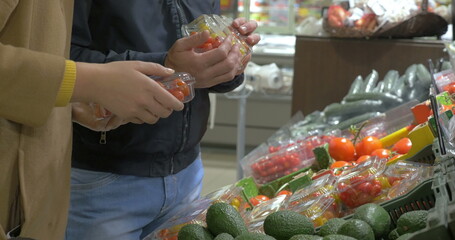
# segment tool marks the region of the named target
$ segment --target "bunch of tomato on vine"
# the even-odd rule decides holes
[[[372,157],[376,157],[380,159],[391,161],[409,152],[412,146],[412,142],[409,138],[405,137],[396,142],[391,148],[386,148],[382,143],[380,139],[374,136],[369,136],[361,137],[359,133],[361,130],[354,129],[352,132],[354,136],[353,140],[343,137],[335,137],[329,142],[328,149],[329,154],[335,161],[330,168],[333,169],[352,166],[356,165]]]

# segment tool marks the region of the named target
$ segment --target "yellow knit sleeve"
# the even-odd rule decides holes
[[[72,96],[76,78],[76,64],[74,61],[66,60],[66,64],[65,69],[63,80],[58,93],[56,100],[55,106],[59,107],[66,106],[69,102]]]

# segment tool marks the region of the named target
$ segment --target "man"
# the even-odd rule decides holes
[[[205,32],[182,39],[181,27],[202,14],[219,13],[219,1],[204,0],[190,1],[157,1],[135,0],[126,1],[104,0],[77,0],[75,6],[71,56],[74,60],[101,63],[122,60],[141,60],[159,63],[179,71],[188,72],[196,78],[196,91],[194,99],[186,104],[183,111],[173,113],[166,119],[161,119],[154,125],[143,124],[139,125],[127,124],[110,131],[95,132],[88,128],[95,129],[92,122],[80,122],[84,127],[78,124],[74,125],[74,141],[70,216],[67,231],[67,240],[80,239],[141,239],[174,214],[177,206],[195,200],[200,195],[203,173],[199,143],[206,129],[209,110],[208,92],[224,92],[231,91],[243,82],[243,67],[238,45],[231,45],[231,38],[224,41],[218,48],[202,53],[195,51],[196,47],[203,44],[210,36]],[[237,19],[234,24],[252,46],[259,41],[259,36],[251,33],[257,28],[256,22]]]
[[[65,60],[69,55],[73,2],[69,0],[30,0],[26,1],[4,0],[0,2],[0,240],[20,236],[43,240],[62,240],[66,224],[69,199],[69,182],[72,133],[70,101],[87,102],[98,102],[107,107],[124,121],[153,124],[161,117],[166,117],[174,110],[181,110],[184,105],[150,79],[145,75],[170,75],[173,71],[153,63],[127,62],[119,62],[107,64],[86,64]],[[164,104],[159,107],[156,103]]]

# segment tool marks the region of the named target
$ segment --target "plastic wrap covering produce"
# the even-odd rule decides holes
[[[344,170],[340,176],[337,187],[339,198],[344,206],[346,207],[346,211],[353,209],[366,203],[374,202],[385,198],[385,192],[384,190],[387,186],[381,182],[381,178],[386,167],[386,161],[373,157],[361,163],[355,167]]]
[[[260,157],[256,159],[253,158],[248,161],[242,161],[242,166],[245,176],[252,176],[257,184],[263,184],[267,183],[301,169],[312,165],[314,161],[314,156],[312,157],[308,155],[306,149],[302,148],[297,144],[266,155]]]
[[[235,185],[229,185],[221,188],[215,191],[204,196],[203,198],[208,199],[209,199],[214,202],[219,202],[219,201],[227,203],[231,205],[238,210],[241,215],[245,214],[246,208],[245,210],[244,204],[246,203],[243,198],[243,192],[242,194],[243,188]]]
[[[291,210],[298,206],[303,204],[313,199],[323,195],[330,196],[334,197],[335,189],[336,184],[338,180],[337,177],[330,174],[326,174],[316,179],[309,185],[305,187],[294,192],[287,202],[285,208]]]
[[[340,103],[333,103],[327,106],[323,111],[326,123],[333,125],[340,125],[344,128],[347,126],[358,123],[371,118],[376,117],[381,113],[396,107],[412,100],[422,101],[428,98],[428,92],[431,82],[431,76],[426,68],[421,64],[410,65],[403,76],[399,77],[398,71],[392,70],[387,73],[382,81],[378,81],[379,77],[377,72],[374,69],[364,80],[359,76],[354,80],[348,93]]]
[[[332,36],[339,37],[355,37],[359,38],[370,37],[393,37],[398,38],[402,37],[439,36],[443,35],[447,30],[448,20],[448,12],[447,7],[438,7],[436,11],[434,1],[427,1],[405,0],[398,1],[390,0],[351,0],[347,1],[335,2],[329,6],[327,10],[324,14],[323,28]]]
[[[282,209],[288,197],[287,195],[279,195],[271,199],[263,202],[262,202],[255,206],[254,206],[252,210],[248,212],[244,218],[246,224],[250,232],[264,232],[263,227],[263,223],[266,217],[273,213],[278,211]]]
[[[182,210],[175,215],[160,226],[153,232],[144,238],[143,240],[153,240],[157,239],[162,240],[177,240],[178,233],[182,227],[188,224],[199,224],[206,227],[205,217],[207,210],[212,203],[212,200],[208,199],[201,199],[187,205],[181,205]]]
[[[401,161],[389,166],[384,174],[385,179],[390,186],[387,196],[387,200],[393,199],[403,195],[410,191],[425,180],[433,177],[433,166],[415,162]]]
[[[328,220],[333,218],[337,218],[341,216],[341,207],[339,203],[332,194],[327,193],[322,195],[318,195],[306,201],[295,201],[291,202],[286,208],[290,210],[304,215],[311,219],[315,227],[322,226]]]

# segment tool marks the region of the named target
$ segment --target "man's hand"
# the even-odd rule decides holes
[[[199,53],[194,50],[196,48],[204,43],[209,39],[210,35],[208,31],[205,31],[177,40],[168,52],[165,62],[165,66],[175,69],[176,71],[187,72],[196,78],[195,88],[208,88],[233,79],[241,67],[241,55],[239,51],[239,46],[231,44],[232,36],[230,36],[224,40],[219,47],[205,52]]]
[[[247,22],[245,18],[237,18],[232,22],[232,26],[239,31],[239,33],[245,36],[247,36],[246,37],[245,41],[249,44],[251,48],[255,45],[261,40],[260,35],[252,33],[256,30],[256,29],[258,25],[257,22],[252,20],[248,21]],[[245,59],[242,68],[237,71],[236,75],[242,74],[247,64],[251,59],[251,52]]]

